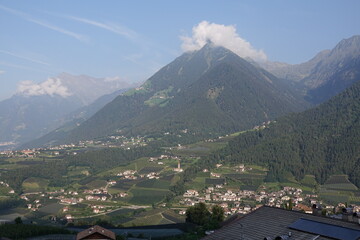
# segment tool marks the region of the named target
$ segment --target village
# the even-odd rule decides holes
[[[140,136],[134,137],[129,138],[122,135],[111,135],[101,140],[93,141],[95,140],[79,141],[78,143],[64,144],[42,148],[27,149],[19,150],[6,150],[0,151],[0,156],[11,157],[34,158],[38,156],[42,153],[49,153],[54,156],[58,156],[62,154],[67,150],[71,150],[70,154],[76,155],[79,152],[81,152],[81,149],[94,148],[120,148],[130,150],[131,148],[138,147],[146,146],[149,139]]]
[[[322,206],[322,214],[334,217],[338,217],[334,213],[339,213],[345,207],[347,207],[345,203],[340,203],[336,206],[323,203],[317,194],[304,194],[301,188],[286,186],[277,191],[270,191],[263,185],[257,191],[252,190],[228,188],[225,182],[211,186],[207,186],[202,190],[189,189],[184,193],[178,203],[174,204],[174,209],[181,215],[185,214],[187,208],[201,202],[211,205],[219,205],[224,209],[225,215],[229,216],[238,213],[243,214],[247,214],[263,205],[281,208],[289,208],[307,213],[313,213],[312,205]],[[19,197],[26,201],[26,206],[29,211],[37,212],[50,200],[55,201],[62,206],[56,216],[61,217],[69,221],[80,218],[104,214],[128,206],[123,204],[125,202],[118,199],[126,199],[130,195],[126,191],[115,194],[109,194],[108,188],[119,183],[114,180],[109,180],[104,187],[75,191],[62,189],[54,191],[24,193]],[[116,174],[116,177],[120,180],[125,179],[131,181],[141,179],[158,179],[162,176],[160,172],[151,172],[147,174],[139,174],[136,170],[128,169]],[[149,158],[149,161],[164,164],[161,160],[169,158],[169,156],[163,155],[156,158]],[[172,170],[177,173],[184,171],[180,164],[180,158],[176,158],[178,166]],[[4,182],[0,182],[0,184],[9,188],[9,194],[14,194],[14,190],[10,189],[8,184]],[[243,165],[237,166],[237,171],[244,172],[247,168]],[[352,205],[352,211],[356,212],[360,211],[360,206]],[[220,174],[210,172],[210,177],[219,178]],[[79,204],[86,204],[87,208],[73,208]],[[166,204],[158,203],[158,207],[166,207]],[[204,169],[203,172],[208,172],[208,169]],[[118,205],[118,201],[123,203]],[[222,168],[219,164],[217,167]]]
[[[71,187],[64,187],[47,191],[23,192],[19,197],[26,202],[25,208],[30,212],[40,212],[50,204],[57,204],[57,211],[53,212],[52,216],[70,221],[87,217],[94,217],[106,214],[126,207],[143,208],[157,207],[162,208],[171,208],[180,215],[185,215],[187,208],[201,202],[211,205],[218,205],[222,207],[226,216],[230,216],[234,214],[247,214],[264,205],[274,207],[283,208],[312,213],[314,205],[322,206],[322,214],[334,217],[344,208],[348,207],[346,202],[341,202],[333,205],[323,201],[316,191],[311,192],[305,191],[300,187],[288,186],[284,185],[279,189],[268,188],[264,183],[256,189],[243,188],[239,179],[239,185],[233,184],[229,186],[226,179],[229,174],[238,176],[251,175],[253,171],[252,166],[246,166],[242,164],[235,166],[225,166],[218,164],[212,169],[203,169],[201,174],[205,176],[202,181],[202,187],[193,188],[189,187],[185,192],[169,205],[164,198],[160,201],[154,202],[150,205],[141,204],[137,205],[130,202],[133,196],[132,189],[136,189],[139,182],[151,180],[160,181],[168,176],[175,176],[180,174],[190,166],[183,157],[172,154],[171,149],[183,150],[185,146],[179,145],[170,149],[169,155],[164,154],[157,157],[148,157],[145,166],[137,170],[137,163],[131,168],[122,167],[119,171],[101,177],[107,179],[102,187],[80,187],[75,189]],[[116,147],[124,149],[130,149],[134,147],[145,146],[149,140],[143,137],[129,138],[119,136],[109,136],[106,140],[98,141],[81,141],[77,144],[62,145],[39,149],[30,149],[18,151],[2,151],[0,155],[9,158],[20,158],[32,159],[44,155],[52,157],[60,157],[66,155],[75,155],[87,148],[100,147]],[[112,192],[114,186],[123,184],[124,180],[131,187],[127,190]],[[8,183],[1,181],[0,186],[6,187],[8,196],[16,196],[15,192]],[[360,211],[360,205],[350,205],[354,212]],[[90,175],[88,171],[84,171],[86,176]],[[196,155],[191,157],[196,160]]]

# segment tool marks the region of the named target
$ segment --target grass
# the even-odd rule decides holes
[[[303,185],[306,186],[313,188],[317,186],[318,184],[316,180],[314,175],[305,175],[303,179],[299,182]]]
[[[114,166],[114,168],[99,173],[96,175],[100,177],[117,176],[115,175],[119,173],[128,170],[134,170],[139,171],[143,168],[149,166],[159,166],[155,163],[149,162],[149,158],[143,157],[145,158],[140,158],[133,161],[131,163],[124,166]]]
[[[135,215],[135,219],[124,224],[122,225],[127,226],[141,226],[150,225],[167,224],[178,223],[182,223],[185,221],[185,217],[180,215],[176,213],[172,210],[166,209],[152,209],[154,210],[145,211],[139,214]]]
[[[200,190],[204,188],[205,188],[206,184],[205,183],[205,179],[207,178],[203,177],[197,177],[190,183],[186,184],[186,189],[191,189]]]
[[[0,164],[0,169],[7,170],[12,170],[21,168],[28,167],[28,166],[16,164],[2,164],[1,166]]]
[[[118,189],[122,191],[127,191],[139,182],[142,180],[129,180],[123,179],[125,180],[119,180],[116,185],[110,188]]]
[[[54,215],[58,213],[64,206],[60,204],[56,203],[53,203],[49,204],[39,209],[39,211],[50,214]]]
[[[101,187],[105,187],[107,183],[105,180],[93,180],[95,181],[91,181],[91,182],[86,184],[86,186],[92,189],[101,188]]]
[[[346,175],[331,175],[327,181],[326,180],[325,184],[343,184],[350,183],[349,179],[348,181],[348,176]]]
[[[173,149],[172,152],[173,154],[185,157],[188,156],[194,156],[192,155],[199,156],[204,156],[216,150],[218,150],[226,146],[228,141],[205,142],[203,141],[200,142],[188,145],[184,148],[180,149]]]
[[[133,220],[123,224],[125,227],[140,226],[153,225],[157,225],[161,223],[164,218],[163,217],[160,213],[157,213],[157,214],[141,217],[137,217],[137,218]]]
[[[343,202],[357,203],[357,205],[360,201],[360,197],[358,195],[358,188],[348,180],[348,176],[346,175],[333,175],[329,177],[329,178],[325,183],[325,184],[321,186],[320,191],[320,198],[329,203],[335,204],[340,202],[345,203]]]
[[[320,198],[327,202],[333,204],[349,202],[349,195],[343,195],[339,193],[320,193]]]
[[[358,196],[350,196],[349,200],[351,200],[349,201],[356,204],[360,204],[360,197]]]
[[[85,176],[89,175],[89,173],[90,167],[76,166],[71,166],[68,168],[68,172],[67,174],[69,177],[83,175],[87,175]]]
[[[7,187],[0,185],[0,196],[7,195],[9,195],[10,188],[8,187]]]
[[[143,188],[135,187],[130,190],[130,193],[131,191],[133,197],[130,199],[129,203],[142,205],[146,205],[155,204],[163,200],[165,197],[169,192],[169,190],[157,189]]]
[[[62,228],[58,228],[50,226],[42,226],[31,224],[8,224],[0,226],[1,237],[5,237],[15,239],[24,239],[29,237],[40,236],[38,235],[57,234],[68,234],[72,233],[68,230]]]
[[[353,190],[355,191],[359,189],[353,184],[351,183],[342,183],[340,184],[324,184],[324,188],[325,187],[329,189],[342,190]]]
[[[22,183],[22,186],[24,190],[24,192],[35,191],[44,191],[48,185],[49,183],[50,182],[46,179],[33,177],[31,177],[27,179]]]
[[[218,185],[225,184],[225,179],[223,178],[206,178],[205,180],[205,184],[210,185]]]
[[[348,176],[346,175],[333,175],[329,177],[329,179],[325,182],[324,187],[328,189],[343,190],[349,190],[354,191],[358,190],[358,188],[348,180]]]
[[[148,174],[152,172],[158,172],[162,170],[163,168],[164,167],[154,166],[145,166],[147,167],[143,167],[139,172],[139,174]]]
[[[159,179],[150,179],[148,180],[147,180],[140,182],[136,184],[137,187],[148,188],[166,189],[168,189],[170,185],[170,182],[168,181],[163,180]]]

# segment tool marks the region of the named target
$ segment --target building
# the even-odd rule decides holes
[[[95,239],[110,240],[115,240],[116,238],[116,237],[115,233],[109,230],[97,225],[94,226],[79,233],[78,232],[76,239],[77,240]]]
[[[292,240],[308,240],[313,239],[320,240],[331,239],[352,240],[356,240],[360,239],[360,228],[359,219],[352,218],[352,221],[347,221],[320,216],[317,216],[300,212],[265,206],[264,206],[248,214],[238,218],[203,238],[203,240],[221,240],[230,239],[235,240],[239,239],[246,240],[279,240],[283,239]]]

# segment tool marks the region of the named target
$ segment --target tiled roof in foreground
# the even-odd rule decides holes
[[[274,239],[279,236],[288,236],[287,240],[309,240],[314,239],[318,240],[331,239],[336,239],[298,230],[289,228],[289,226],[300,219],[306,219],[322,223],[329,224],[360,231],[360,224],[321,216],[315,216],[310,214],[271,207],[264,206],[232,222],[211,234],[203,238],[203,240],[235,240],[239,239],[248,240],[262,240],[267,237],[270,239]],[[354,240],[353,238],[348,240]]]

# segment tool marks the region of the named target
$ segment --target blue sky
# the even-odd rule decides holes
[[[218,37],[217,32],[221,35],[220,41],[229,44],[240,53],[250,50],[265,59],[291,63],[300,63],[308,60],[321,50],[333,48],[340,40],[360,34],[360,0],[295,0],[291,1],[279,0],[266,1],[250,0],[246,1],[234,0],[199,0],[195,1],[185,0],[180,1],[160,0],[130,0],[126,1],[106,0],[0,0],[0,101],[14,94],[19,83],[28,80],[40,82],[64,72],[76,75],[84,74],[95,77],[119,77],[129,81],[144,81],[159,69],[187,50],[196,47],[201,39],[208,36]],[[186,36],[188,40],[184,46]]]

